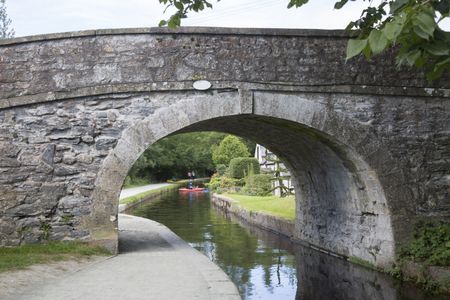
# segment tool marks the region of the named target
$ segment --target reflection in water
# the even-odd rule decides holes
[[[439,297],[433,298],[422,294],[419,290],[410,286],[399,286],[387,275],[354,265],[347,262],[292,243],[288,239],[254,227],[246,225],[215,209],[211,209],[209,193],[192,193],[180,194],[176,192],[165,195],[160,202],[139,206],[129,213],[139,216],[146,217],[166,225],[179,236],[207,256],[224,270],[236,285],[244,299],[387,299],[446,299]]]

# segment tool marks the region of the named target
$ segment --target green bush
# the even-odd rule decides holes
[[[415,261],[422,262],[428,265],[450,267],[450,223],[445,223],[435,223],[419,224],[416,228],[413,241],[401,251],[401,257]]]
[[[231,159],[238,157],[249,157],[250,155],[247,146],[243,143],[241,139],[232,135],[228,135],[220,142],[219,146],[214,149],[212,153],[212,159],[215,165],[222,164],[229,165]]]
[[[225,174],[227,170],[227,166],[223,164],[218,164],[216,167],[217,174],[220,176],[226,175]]]
[[[260,172],[260,168],[258,160],[254,158],[248,157],[237,157],[239,158],[235,158],[231,159],[229,167],[229,173],[230,177],[240,179],[250,175],[257,174],[261,173]]]
[[[220,176],[216,173],[211,177],[210,181],[207,185],[208,188],[213,192],[218,193],[231,192],[235,192],[237,188],[235,188],[243,185],[243,184],[242,180],[240,180],[232,178],[225,176]]]
[[[242,190],[242,193],[247,195],[254,196],[266,196],[271,194],[272,186],[272,176],[269,174],[253,174],[255,175],[250,175],[246,177],[245,181],[245,185]]]

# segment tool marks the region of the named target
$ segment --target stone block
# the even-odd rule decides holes
[[[96,149],[99,150],[109,150],[113,148],[116,144],[117,143],[117,139],[112,137],[98,137],[100,138],[96,138],[95,145]]]
[[[69,166],[57,165],[54,169],[54,175],[57,176],[67,176],[76,174],[80,173],[80,169],[76,167]]]

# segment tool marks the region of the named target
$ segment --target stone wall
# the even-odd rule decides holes
[[[224,196],[216,194],[213,194],[211,198],[211,202],[217,207],[226,213],[230,213],[243,220],[247,223],[258,227],[290,238],[293,237],[295,225],[293,221],[270,215],[258,212],[254,212],[248,211],[233,204],[233,200]]]
[[[370,62],[356,60],[345,64],[344,57],[346,38],[342,32],[324,31],[207,29],[195,28],[174,32],[163,29],[93,31],[0,41],[0,245],[14,245],[39,241],[43,239],[81,239],[100,242],[115,250],[117,243],[117,210],[120,188],[129,169],[142,152],[154,142],[172,133],[212,130],[234,133],[251,139],[267,147],[283,159],[293,175],[297,193],[297,214],[294,237],[346,256],[355,256],[378,265],[388,265],[393,261],[395,249],[410,238],[413,224],[420,220],[449,219],[449,153],[450,85],[447,77],[431,85],[424,81],[421,74],[395,71],[389,55]],[[192,84],[195,79],[211,80],[213,88],[203,92],[193,90]]]

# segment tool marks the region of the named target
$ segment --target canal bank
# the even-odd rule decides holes
[[[119,214],[119,255],[103,261],[88,266],[76,272],[68,273],[61,277],[50,281],[42,282],[25,290],[9,296],[6,300],[29,300],[90,299],[94,300],[129,299],[227,299],[234,300],[241,299],[237,290],[226,274],[206,257],[187,244],[165,226],[150,220],[132,216]]]
[[[259,212],[249,211],[237,205],[233,205],[234,200],[225,196],[216,194],[212,194],[211,199],[212,204],[226,212],[230,213],[250,224],[275,233],[280,234],[289,238],[292,238],[292,234],[294,231],[294,222],[283,218]]]
[[[364,267],[388,274],[405,282],[411,282],[417,284],[429,292],[442,294],[443,298],[447,295],[450,300],[450,269],[445,267],[432,266],[407,260],[399,260],[398,265],[391,269],[381,269],[363,261],[335,254],[305,242],[293,239],[292,233],[295,225],[294,222],[281,217],[257,211],[251,211],[239,206],[236,200],[219,194],[212,194],[211,199],[211,203],[216,207],[223,212],[231,214],[239,220],[250,225],[287,237],[293,242],[300,244],[315,251],[319,251],[324,253]]]
[[[431,295],[412,284],[395,280],[387,274],[376,271],[292,242],[290,239],[252,225],[216,207],[211,203],[209,193],[174,193],[163,196],[161,200],[150,203],[142,203],[128,213],[151,219],[164,224],[190,245],[204,254],[224,271],[239,289],[242,298],[246,300],[267,299],[334,299],[338,300],[357,299],[427,300],[448,300],[447,295]]]

